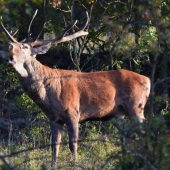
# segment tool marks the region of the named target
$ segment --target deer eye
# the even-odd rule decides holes
[[[28,47],[27,46],[23,46],[22,49],[28,49]]]
[[[9,47],[9,50],[12,50],[13,48],[13,46],[11,44]]]

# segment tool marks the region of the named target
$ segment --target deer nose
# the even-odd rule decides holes
[[[9,47],[9,50],[12,50],[13,48],[13,46],[11,44]]]

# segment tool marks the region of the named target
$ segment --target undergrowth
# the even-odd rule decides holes
[[[139,169],[146,170],[150,169],[155,170],[159,169],[162,170],[168,170],[170,167],[170,142],[169,131],[167,130],[163,116],[159,117],[153,117],[152,125],[149,129],[147,122],[140,125],[138,122],[123,121],[113,120],[109,122],[87,122],[80,125],[79,139],[78,150],[78,159],[75,165],[69,150],[68,141],[68,135],[65,126],[65,129],[60,147],[59,156],[57,165],[59,169],[74,169],[76,166],[76,169],[96,169],[135,170]],[[0,156],[7,162],[5,163],[1,158],[0,165],[0,169],[4,170],[11,169],[22,169],[41,170],[50,169],[51,165],[51,148],[50,146],[51,138],[46,145],[42,138],[40,142],[36,142],[30,141],[18,143],[11,141],[6,144],[1,141],[0,146]]]

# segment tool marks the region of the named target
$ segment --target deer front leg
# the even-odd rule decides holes
[[[50,122],[52,137],[52,166],[56,166],[58,156],[59,148],[60,144],[63,131],[63,127],[64,123],[63,122],[59,122],[55,123],[51,121]]]
[[[79,119],[74,116],[67,115],[66,118],[66,124],[68,132],[69,138],[69,147],[72,154],[75,160],[77,159],[77,152],[78,136],[78,120],[76,119]]]

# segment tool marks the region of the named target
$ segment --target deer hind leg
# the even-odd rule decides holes
[[[63,127],[64,123],[63,122],[59,122],[58,120],[58,122],[54,122],[50,121],[51,130],[52,136],[52,167],[55,167],[57,163],[57,161],[59,149],[60,144],[63,131]]]

